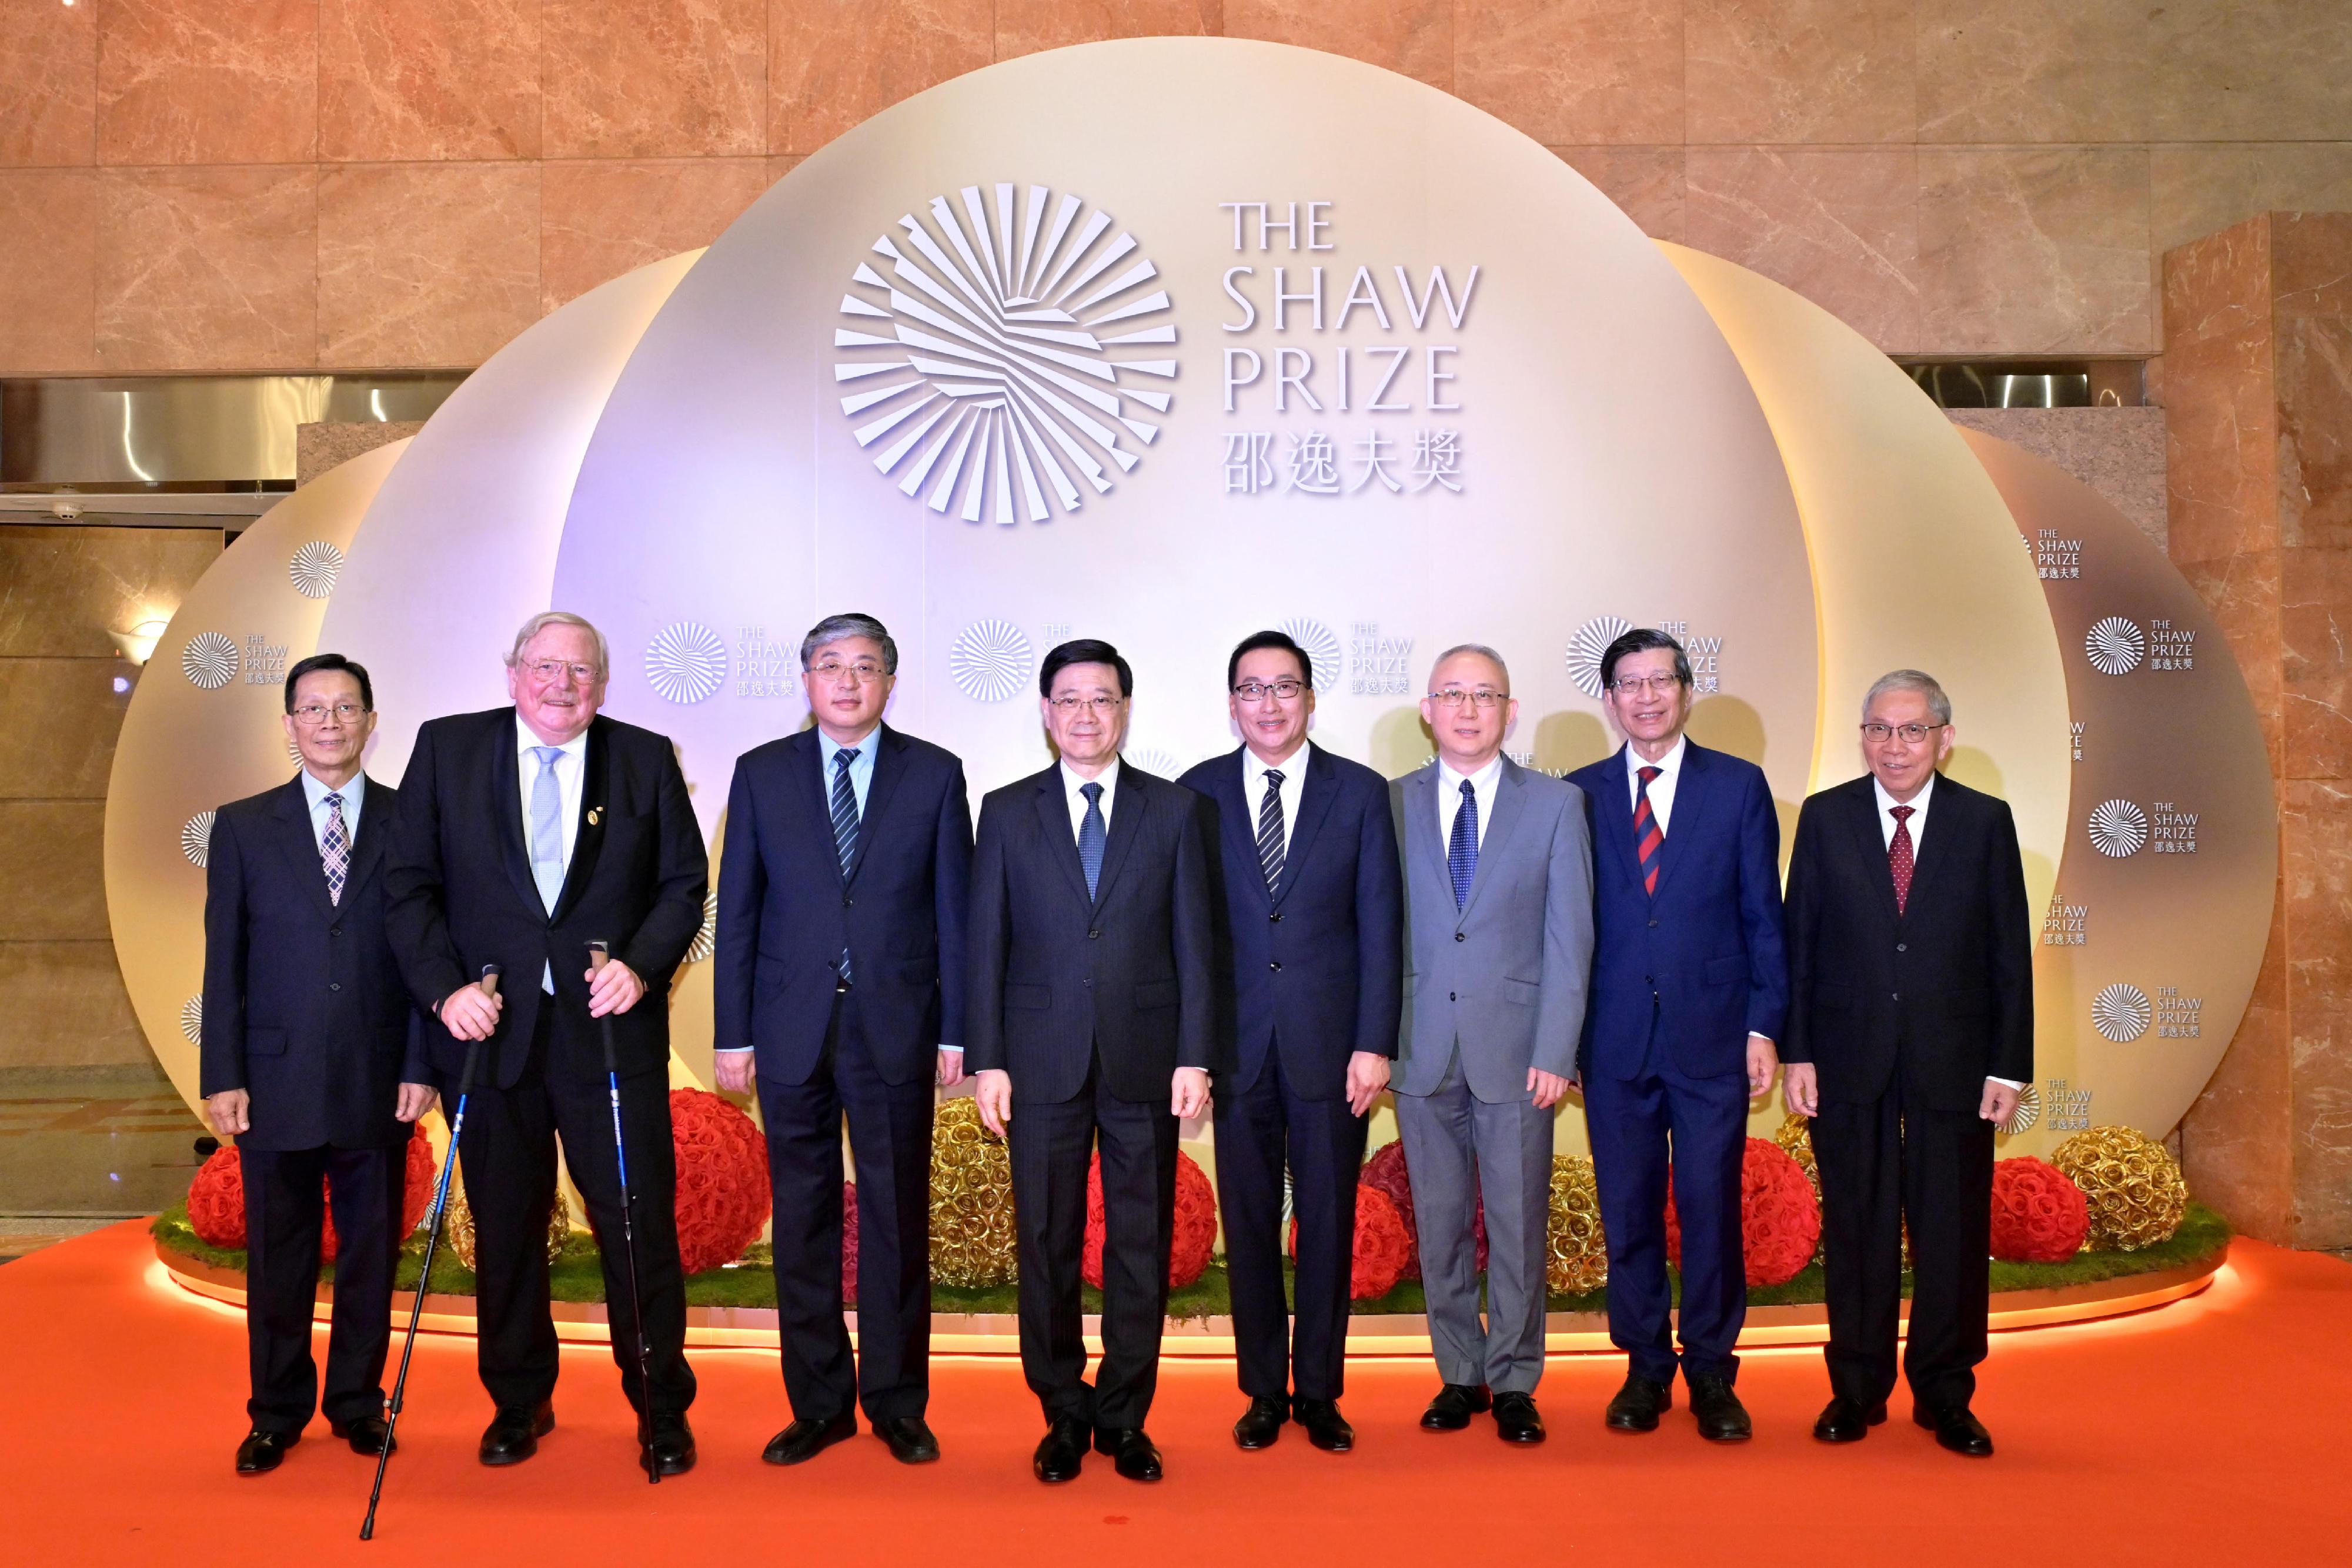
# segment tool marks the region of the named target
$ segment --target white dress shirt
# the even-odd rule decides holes
[[[1627,760],[1628,811],[1633,810],[1640,796],[1639,769],[1649,766],[1660,769],[1659,776],[1651,781],[1648,791],[1653,815],[1662,834],[1671,833],[1670,821],[1676,789],[1687,751],[1687,737],[1678,735],[1671,750],[1655,763],[1646,760],[1628,743],[1624,752]]]
[[[329,798],[338,795],[341,798],[347,850],[356,843],[359,821],[365,793],[365,774],[356,774],[338,789],[332,789],[316,778],[306,768],[299,775],[308,804],[314,840],[323,858],[325,831],[330,819]]]
[[[577,836],[583,796],[587,734],[586,730],[559,747],[553,768],[559,788],[562,865],[567,875]],[[519,789],[524,848],[528,862],[532,853],[532,798],[541,763],[531,752],[546,745],[518,714],[517,718]],[[552,995],[551,962],[543,967],[542,991]]]
[[[1897,802],[1874,774],[1873,788],[1878,810],[1883,841],[1890,852],[1896,827],[1892,811],[1898,805],[1909,805],[1913,813],[1906,821],[1911,839],[1916,865],[1924,830],[1937,777],[1932,770],[1918,793],[1908,802]],[[2024,1082],[1988,1075],[1988,1081],[2022,1091]]]
[[[1462,804],[1461,786],[1465,779],[1440,757],[1436,764],[1438,774],[1438,825],[1441,843],[1450,848],[1454,822]],[[1478,810],[1476,827],[1478,845],[1481,849],[1492,818],[1503,762],[1500,753],[1468,779]]]
[[[1283,852],[1286,858],[1303,796],[1303,780],[1308,766],[1308,743],[1303,740],[1289,757],[1271,767],[1284,775],[1278,792],[1282,811]],[[1245,748],[1242,759],[1242,781],[1247,813],[1246,831],[1255,843],[1266,790],[1265,776],[1269,766]]]
[[[1087,801],[1080,790],[1084,784],[1094,783],[1103,786],[1098,804],[1107,833],[1112,813],[1120,766],[1120,760],[1116,756],[1097,779],[1089,780],[1075,773],[1066,761],[1058,764],[1075,839],[1079,833],[1086,812]]]

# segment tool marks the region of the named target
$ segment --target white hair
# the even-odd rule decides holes
[[[504,662],[510,668],[520,665],[523,651],[534,637],[550,626],[572,626],[586,631],[593,640],[597,674],[600,681],[608,676],[610,664],[608,645],[604,635],[588,620],[573,612],[551,610],[535,614],[526,621],[518,632]]]
[[[1442,652],[1433,663],[1431,678],[1433,684],[1436,669],[1454,656],[1466,653],[1483,657],[1493,664],[1501,676],[1503,685],[1507,687],[1509,681],[1507,667],[1501,654],[1490,646],[1471,643],[1466,643],[1452,646]]]
[[[1952,707],[1948,695],[1934,676],[1915,669],[1899,669],[1880,676],[1871,686],[1863,700],[1862,719],[1867,723],[1872,706],[1879,695],[1891,691],[1903,690],[1917,692],[1926,699],[1930,716],[1937,727],[1952,723]]]

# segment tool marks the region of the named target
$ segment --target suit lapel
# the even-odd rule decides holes
[[[380,863],[389,834],[389,823],[396,798],[392,789],[367,779],[364,783],[363,808],[361,814],[345,888],[346,897],[362,885]]]
[[[1626,782],[1627,747],[1622,747],[1604,766],[1607,775],[1594,810],[1613,852],[1620,856],[1627,878],[1638,886],[1642,879],[1636,846],[1633,838],[1631,796]]]
[[[1299,871],[1318,832],[1328,816],[1337,789],[1330,760],[1310,745],[1305,753],[1306,771],[1302,783],[1297,820],[1292,828],[1278,885],[1272,891],[1271,903],[1277,908],[1297,882]],[[1255,850],[1255,823],[1250,824]]]
[[[1038,777],[1036,800],[1038,817],[1049,856],[1061,865],[1082,905],[1090,902],[1071,823],[1058,765]]]
[[[831,852],[835,841],[831,818],[829,781],[825,777],[824,752],[817,732],[814,728],[793,735],[787,767],[794,778],[793,789],[809,818],[811,831],[828,849],[824,858],[833,868],[837,881],[841,877],[838,855]]]
[[[1271,903],[1256,851],[1255,823],[1249,811],[1244,775],[1251,758],[1245,746],[1231,754],[1214,774],[1213,789],[1219,814],[1221,833],[1233,833],[1233,843],[1255,873],[1243,877],[1242,882],[1255,890],[1252,896],[1259,902]]]
[[[1685,834],[1697,829],[1701,812],[1711,800],[1711,758],[1697,745],[1685,741],[1681,778],[1675,781],[1672,812],[1676,828],[1665,833],[1661,848],[1657,896],[1663,894],[1681,858],[1678,849]],[[1629,815],[1627,835],[1631,837]]]
[[[559,924],[577,905],[593,878],[604,839],[609,812],[607,799],[610,766],[610,722],[599,716],[590,727],[585,752],[579,821],[564,883],[549,924]]]
[[[499,845],[509,876],[528,909],[544,914],[544,904],[530,869],[529,841],[525,831],[520,798],[519,746],[523,734],[520,715],[511,708],[506,711],[506,723],[497,727],[489,774],[495,820],[500,824]]]
[[[1523,779],[1518,767],[1505,758],[1496,784],[1491,821],[1486,825],[1477,854],[1471,887],[1461,909],[1465,918],[1493,878],[1487,874],[1489,857],[1504,852],[1523,812]]]
[[[1939,776],[1930,787],[1930,796],[1938,822],[1938,833],[1932,839],[1926,836],[1922,827],[1915,834],[1915,868],[1906,909],[1918,904],[1927,886],[1947,861],[1958,813],[1950,810],[1958,802],[1958,790]],[[1888,879],[1891,897],[1892,880],[1891,869]]]
[[[877,727],[870,743],[875,747],[874,771],[869,782],[866,799],[853,847],[851,862],[844,876],[845,886],[856,879],[887,802],[904,772],[906,740],[884,725]]]
[[[1146,777],[1122,761],[1110,820],[1104,860],[1097,883],[1097,907],[1106,906],[1118,873],[1140,830],[1140,817],[1148,807],[1153,787],[1141,782]]]
[[[1451,897],[1451,874],[1448,854],[1447,834],[1438,826],[1440,766],[1433,760],[1408,779],[1406,786],[1406,834],[1409,846],[1416,841],[1425,845],[1423,860]],[[1449,824],[1459,802],[1447,800],[1445,820]]]
[[[1891,923],[1899,918],[1895,904],[1887,846],[1879,825],[1875,792],[1868,775],[1856,783],[1850,820],[1855,837],[1856,849],[1870,873],[1865,878],[1877,889],[1877,901],[1886,920]]]
[[[279,826],[278,841],[299,883],[306,890],[320,915],[331,919],[336,909],[329,895],[321,853],[312,829],[307,794],[299,773],[280,792],[277,813]]]

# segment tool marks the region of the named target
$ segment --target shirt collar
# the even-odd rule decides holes
[[[1654,762],[1646,761],[1628,742],[1624,748],[1628,776],[1638,779],[1639,769],[1645,767],[1658,768],[1662,779],[1677,777],[1684,764],[1688,743],[1686,734],[1677,736],[1675,745],[1664,757]]]
[[[299,774],[304,791],[309,810],[315,813],[331,793],[341,795],[348,810],[355,808],[362,803],[365,786],[365,776],[363,771],[355,775],[338,789],[331,789],[310,772],[306,766]]]
[[[518,758],[529,758],[532,750],[546,745],[521,717],[518,712],[515,727],[518,738]],[[578,735],[556,748],[560,751],[575,758],[583,757],[590,731],[584,729]]]
[[[820,761],[828,767],[832,765],[834,755],[840,751],[853,749],[859,752],[861,760],[873,755],[880,726],[878,723],[847,747],[835,741],[821,727],[815,730],[820,749]]]
[[[1078,776],[1065,761],[1057,761],[1056,765],[1063,777],[1066,794],[1076,798],[1084,783],[1092,782],[1103,785],[1105,796],[1113,795],[1121,767],[1121,759],[1115,756],[1107,768],[1091,781]]]
[[[1312,744],[1311,740],[1303,737],[1290,756],[1276,763],[1267,764],[1244,746],[1243,749],[1243,768],[1244,774],[1263,782],[1264,775],[1269,768],[1281,771],[1286,782],[1298,777],[1307,764],[1307,754]]]
[[[1897,802],[1888,792],[1874,774],[1871,775],[1877,811],[1883,816],[1898,805],[1906,804],[1913,808],[1916,815],[1925,815],[1937,782],[1937,775],[1931,770],[1929,778],[1916,795],[1909,802]]]
[[[1458,794],[1460,783],[1465,779],[1472,783],[1475,791],[1483,792],[1498,778],[1504,758],[1499,752],[1488,763],[1472,774],[1465,775],[1456,771],[1441,756],[1437,760],[1441,786],[1448,792]]]

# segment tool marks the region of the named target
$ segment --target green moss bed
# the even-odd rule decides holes
[[[1992,1261],[1990,1284],[1995,1293],[2081,1285],[2167,1270],[2210,1257],[2227,1244],[2231,1231],[2220,1215],[2193,1202],[2179,1230],[2168,1241],[2133,1252],[2083,1252],[2060,1264]],[[767,1247],[761,1243],[737,1264],[690,1276],[687,1282],[689,1303],[705,1307],[773,1308],[774,1295]],[[599,1251],[589,1234],[575,1231],[551,1271],[551,1291],[557,1301],[591,1302],[604,1300]],[[247,1263],[244,1249],[210,1247],[190,1228],[184,1203],[160,1215],[150,1228],[165,1250],[241,1273]],[[1222,1316],[1230,1311],[1227,1280],[1222,1261],[1213,1261],[1198,1281],[1172,1291],[1168,1312],[1179,1320]],[[942,1313],[1011,1313],[1017,1308],[1013,1284],[966,1289],[934,1285],[934,1311]],[[1823,1300],[1822,1269],[1815,1263],[1784,1284],[1748,1290],[1751,1306],[1816,1304]],[[1408,1280],[1380,1299],[1354,1303],[1357,1315],[1420,1314],[1425,1308],[1420,1282]],[[436,1256],[431,1289],[436,1294],[471,1295],[476,1280],[445,1244]],[[413,1234],[404,1249],[397,1287],[413,1291],[421,1273],[425,1239]],[[1551,1312],[1604,1312],[1606,1288],[1583,1294],[1551,1296]],[[1084,1292],[1087,1312],[1099,1311],[1099,1293],[1088,1287]],[[321,1279],[332,1279],[331,1263],[322,1266]]]

